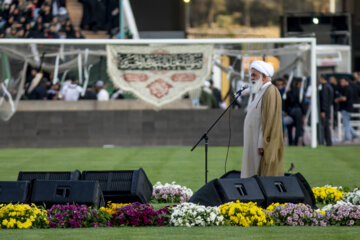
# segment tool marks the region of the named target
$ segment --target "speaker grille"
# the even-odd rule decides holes
[[[82,180],[95,180],[99,181],[102,190],[104,195],[105,201],[119,202],[125,202],[125,203],[138,201],[139,202],[146,203],[151,200],[152,190],[152,184],[148,179],[144,171],[140,168],[139,170],[108,171],[83,171],[82,176]]]
[[[18,177],[18,181],[25,180],[31,181],[34,180],[79,180],[80,178],[80,173],[79,171],[75,171],[73,172],[19,172]]]
[[[16,181],[18,182],[12,181],[0,181],[0,203],[8,204],[9,203],[27,203],[29,199],[30,183],[29,181]]]

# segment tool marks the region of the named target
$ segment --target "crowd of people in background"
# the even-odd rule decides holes
[[[360,79],[358,73],[354,72],[352,76],[346,75],[340,76],[329,74],[323,74],[319,75],[317,80],[319,120],[318,131],[318,139],[320,144],[331,146],[333,142],[331,134],[331,129],[337,127],[337,113],[341,112],[343,127],[344,125],[344,137],[341,141],[345,143],[357,142],[359,137],[355,130],[350,124],[350,113],[357,111],[353,106],[360,103]],[[304,121],[309,109],[311,98],[311,85],[309,85],[302,98],[299,94],[302,81],[302,78],[294,78],[290,87],[286,93],[286,97],[284,98],[286,84],[288,80],[288,75],[281,78],[275,79],[274,83],[278,88],[283,98],[283,111],[284,133],[287,131],[288,145],[304,145],[303,139],[304,137],[304,127],[308,124]],[[330,120],[332,120],[332,126]]]
[[[79,30],[74,29],[65,6],[65,0],[5,0],[2,4],[0,12],[0,38],[46,38],[50,39],[67,38],[84,38]]]
[[[69,74],[63,82],[57,82],[54,84],[48,79],[51,79],[51,74],[41,73],[35,69],[31,69],[25,82],[24,94],[22,96],[22,100],[61,100],[68,101],[89,100],[107,101],[111,99],[123,99],[124,96],[122,91],[118,89],[114,89],[110,91],[106,88],[108,87],[103,80],[98,80],[93,84],[88,84],[84,90],[84,86],[80,86],[78,79],[75,74]]]
[[[345,143],[356,142],[360,140],[358,135],[354,129],[350,124],[350,114],[359,110],[360,108],[353,108],[354,104],[360,104],[360,78],[358,73],[354,71],[353,75],[320,74],[317,80],[319,121],[318,130],[318,137],[319,143],[329,146],[333,144],[332,130],[338,126],[338,112],[341,113],[344,130],[344,138],[340,140]],[[304,127],[310,126],[311,89],[310,79],[301,77],[293,77],[289,85],[289,74],[284,76],[273,80],[273,84],[277,87],[283,99],[283,134],[286,136],[288,145],[292,146],[305,145]],[[212,108],[227,108],[220,93],[219,89],[215,88],[212,79],[204,83],[200,97],[200,104]],[[249,96],[241,96],[234,106],[236,108],[246,108],[249,100]],[[301,90],[303,84],[303,92]]]

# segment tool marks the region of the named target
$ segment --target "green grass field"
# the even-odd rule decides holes
[[[163,183],[175,181],[180,184],[191,188],[194,192],[204,185],[204,147],[199,147],[194,152],[190,152],[190,147],[126,147],[122,148],[70,148],[48,149],[0,149],[0,181],[7,181],[17,180],[18,171],[72,171],[76,169],[83,170],[123,170],[143,168],[152,183],[159,181]],[[53,229],[37,230],[0,230],[0,239],[125,239],[243,239],[287,239],[291,237],[298,239],[360,239],[360,227],[354,227],[257,227],[248,228],[234,227],[182,228],[166,227],[140,227],[136,228],[126,227],[127,228],[76,229],[57,230]],[[295,166],[294,172],[301,172],[312,186],[321,186],[328,184],[353,188],[360,185],[360,147],[353,146],[320,147],[316,149],[305,147],[285,147],[285,168],[288,169],[292,162]],[[209,170],[208,179],[219,178],[225,171],[224,166],[226,151],[225,147],[210,147],[209,152],[208,168]],[[231,147],[227,164],[227,170],[241,170],[242,147]]]

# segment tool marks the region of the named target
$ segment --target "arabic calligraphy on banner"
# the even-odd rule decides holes
[[[107,45],[107,66],[108,72],[115,86],[127,91],[134,93],[137,97],[153,105],[158,108],[179,98],[188,91],[200,87],[205,80],[207,80],[211,72],[213,45],[205,45],[159,46]]]

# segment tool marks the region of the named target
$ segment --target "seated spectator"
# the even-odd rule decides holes
[[[97,93],[97,100],[100,101],[108,101],[109,99],[109,93],[106,91],[104,83],[102,80],[98,80],[95,85],[95,90]]]
[[[50,25],[48,32],[46,37],[48,38],[55,39],[59,38],[59,35],[57,34],[55,25]]]
[[[85,38],[78,29],[77,31],[76,29],[74,38],[77,39],[84,39]]]
[[[356,80],[357,83],[360,84],[360,78],[359,73],[355,71],[354,73],[353,71],[353,76]]]
[[[47,79],[44,78],[40,80],[40,82],[35,88],[29,95],[29,99],[34,100],[46,100],[47,98]]]
[[[205,81],[200,95],[199,100],[200,105],[204,106],[208,106],[210,108],[218,108],[218,104],[209,87],[210,87],[210,83],[207,81]]]
[[[66,19],[66,20],[62,25],[61,31],[66,33],[66,38],[74,38],[75,34],[75,32],[70,19]]]
[[[51,24],[55,27],[55,32],[59,32],[62,26],[59,21],[57,17],[54,17],[52,20]]]
[[[14,16],[10,16],[5,23],[4,26],[5,30],[7,28],[11,28],[15,21],[14,18]]]
[[[0,13],[0,38],[60,38],[80,38],[82,37],[81,33],[77,34],[74,30],[70,20],[68,18],[67,12],[65,8],[65,0],[11,0],[7,0],[4,4],[4,9]],[[54,25],[55,29],[53,29],[52,25]],[[63,23],[65,27],[62,27]],[[10,30],[6,29],[10,28]]]
[[[19,8],[15,7],[13,12],[12,15],[14,17],[14,21],[19,22],[20,22],[21,15],[20,10]]]
[[[219,89],[217,89],[214,85],[214,83],[212,79],[209,80],[210,85],[209,87],[212,92],[213,95],[217,102],[218,106],[218,108],[226,109],[226,103],[222,101],[221,93]]]
[[[71,83],[65,85],[61,91],[59,96],[62,100],[69,101],[77,101],[79,98],[82,91],[82,88],[78,85],[77,84],[77,80],[75,76],[70,76]]]
[[[43,26],[39,24],[40,25],[37,25],[30,30],[29,37],[32,38],[45,38],[44,32],[43,30]]]
[[[36,20],[34,27],[37,28],[39,26],[43,26],[43,19],[40,15]]]
[[[80,99],[89,100],[95,100],[97,99],[97,95],[94,89],[91,85],[89,85],[87,86],[84,96]]]
[[[59,96],[60,85],[59,81],[58,83],[51,85],[50,89],[47,92],[47,99],[50,100],[57,100]]]
[[[4,21],[7,21],[9,19],[10,15],[10,6],[9,4],[5,4],[4,7],[4,8],[1,13],[2,16]]]
[[[42,18],[43,19],[43,23],[50,23],[52,20],[53,16],[51,12],[51,7],[48,5],[44,5],[40,11],[39,14]]]
[[[32,24],[28,23],[25,25],[24,34],[24,38],[30,38],[31,29],[31,25]]]
[[[9,26],[8,28],[6,28],[5,32],[5,36],[3,37],[8,38],[12,38],[16,37],[12,35],[12,30]]]
[[[19,29],[16,33],[16,38],[24,38],[24,33],[25,35],[24,29]]]

